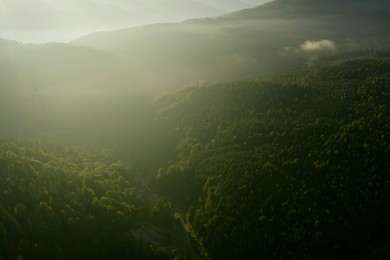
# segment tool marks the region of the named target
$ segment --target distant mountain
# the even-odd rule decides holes
[[[314,17],[319,15],[323,16],[334,15],[353,16],[351,17],[362,16],[369,16],[372,18],[377,19],[379,15],[383,18],[387,15],[390,10],[390,5],[388,1],[384,0],[349,0],[345,1],[331,0],[326,1],[322,0],[277,0],[258,7],[238,11],[224,16],[225,17],[241,19],[278,18],[283,18],[287,19],[292,18],[302,18],[302,16]]]
[[[387,2],[381,1],[370,2],[373,8],[367,8],[367,1],[354,1],[347,5],[361,11],[360,13],[338,14],[345,3],[330,2],[326,8],[335,11],[316,15],[301,14],[308,8],[312,10],[320,10],[324,2],[314,1],[284,1],[272,2],[258,7],[214,18],[194,19],[179,23],[157,24],[115,31],[93,33],[80,38],[69,44],[22,44],[14,41],[0,40],[0,111],[8,111],[0,114],[2,124],[0,128],[1,132],[11,132],[35,129],[79,129],[85,127],[107,125],[123,122],[128,113],[134,114],[126,104],[139,102],[133,93],[153,95],[163,93],[202,81],[211,82],[253,78],[265,74],[298,66],[310,66],[339,57],[349,57],[350,53],[362,53],[360,56],[375,57],[382,54],[381,49],[390,47],[390,39],[387,26],[390,18],[381,14],[390,6]],[[116,105],[112,106],[111,100],[116,100]],[[296,11],[292,12],[288,7],[294,7]]]
[[[124,64],[117,58],[111,54],[89,48],[56,43],[43,45],[23,44],[13,41],[8,41],[4,40],[0,42],[0,67],[2,68],[0,72],[2,76],[0,80],[12,80],[16,83],[12,85],[7,85],[1,84],[1,88],[7,87],[12,88],[26,89],[31,88],[52,88],[72,88],[80,86],[84,88],[92,87],[96,89],[105,86],[101,79],[111,73],[111,76],[117,75],[116,73],[122,74],[120,69]],[[119,81],[114,84],[119,87]],[[11,72],[3,75],[4,71]],[[103,74],[97,72],[104,72],[104,77]]]
[[[83,125],[93,119],[91,111],[100,112],[98,117],[103,118],[103,114],[110,110],[101,105],[113,95],[117,96],[121,93],[131,91],[128,84],[135,81],[125,67],[124,63],[113,55],[104,52],[83,47],[71,46],[64,44],[49,44],[43,45],[23,44],[11,41],[0,40],[0,122],[0,133],[27,133],[54,131],[61,129]]]
[[[7,0],[2,2],[0,10],[0,36],[10,38],[21,41],[36,42],[68,41],[83,34],[93,31],[102,30],[107,30],[160,22],[176,22],[193,17],[199,17],[214,16],[233,11],[254,6],[267,0],[242,1],[238,0],[214,0],[210,1],[200,0],[150,0],[146,1],[134,0],[82,0],[84,1],[70,0],[65,1],[59,0],[44,1],[32,0]]]
[[[0,38],[0,247],[0,259],[46,258],[181,259],[203,259],[390,259],[390,145],[390,45],[388,1],[360,1],[278,0],[261,6],[212,18],[192,19],[179,23],[156,24],[121,30],[92,33],[67,44],[25,44]],[[82,145],[109,148],[91,153],[83,149],[38,140],[56,138]],[[2,135],[40,137],[36,142],[9,138]],[[107,0],[84,0],[82,6],[109,4]],[[26,26],[41,24],[46,18],[35,20],[26,14]],[[35,14],[43,14],[49,1],[40,1]],[[114,153],[131,163],[133,170],[113,158]],[[29,4],[32,0],[12,0],[18,5]],[[232,5],[253,2],[230,0]],[[124,0],[115,0],[110,4],[129,3]]]
[[[114,54],[128,61],[136,71],[136,75],[143,75],[148,84],[174,88],[197,80],[216,81],[250,77],[301,64],[312,64],[321,56],[332,55],[336,52],[364,49],[380,49],[390,44],[390,36],[388,32],[389,16],[385,15],[389,9],[390,3],[382,0],[370,1],[338,1],[278,0],[257,7],[213,18],[188,20],[182,23],[172,24],[159,24],[108,32],[93,33],[75,40],[73,44],[97,49]]]

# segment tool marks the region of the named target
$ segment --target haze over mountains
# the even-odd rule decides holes
[[[36,42],[40,43],[58,41],[68,41],[83,34],[93,31],[104,30],[109,30],[146,24],[164,22],[178,22],[185,19],[196,17],[200,17],[215,16],[236,10],[248,8],[268,1],[266,0],[230,0],[226,1],[216,0],[211,1],[199,0],[151,0],[147,1],[131,0],[86,0],[82,1],[72,0],[65,1],[57,0],[46,1],[32,0],[2,0],[0,6],[0,37],[3,37],[25,42]]]
[[[387,31],[389,3],[382,1],[291,1],[276,1],[254,8],[241,11],[211,19],[195,19],[175,24],[162,24],[126,29],[118,31],[93,33],[71,42],[74,44],[97,49],[117,55],[136,67],[137,75],[154,74],[153,79],[157,79],[160,85],[173,86],[178,84],[185,85],[197,80],[216,81],[249,77],[300,64],[313,62],[318,56],[331,55],[341,51],[353,51],[361,49],[379,49],[388,45],[390,41]]]
[[[0,259],[350,259],[390,259],[390,112],[390,65],[389,2],[381,0],[278,0],[256,7],[225,13],[220,11],[250,6],[254,1],[155,0],[151,1],[48,1],[0,1],[9,18],[1,17],[0,28],[5,28],[4,21],[36,33],[38,27],[59,32],[86,26],[113,26],[121,19],[130,19],[128,5],[145,8],[146,19],[157,16],[152,14],[159,5],[158,14],[216,13],[212,17],[90,33],[66,43],[28,44],[0,38]],[[68,24],[69,12],[74,16]]]
[[[210,82],[243,79],[299,66],[313,65],[325,59],[334,59],[338,54],[364,50],[380,50],[389,46],[390,42],[388,30],[389,18],[386,14],[390,4],[384,0],[366,1],[339,1],[279,0],[257,7],[223,15],[215,18],[193,19],[179,23],[159,24],[143,26],[115,31],[92,33],[77,39],[68,44],[45,44],[41,45],[25,44],[4,40],[0,41],[0,58],[2,99],[9,100],[8,94],[24,106],[8,108],[22,115],[21,111],[29,111],[32,124],[37,124],[42,113],[49,111],[54,121],[61,118],[55,125],[61,129],[70,124],[73,128],[85,122],[104,120],[88,116],[88,111],[93,108],[109,118],[117,110],[113,107],[111,112],[106,111],[102,105],[107,97],[124,97],[123,93],[160,94],[201,81]],[[14,117],[11,123],[4,125],[9,131],[21,122],[25,123],[25,113],[22,118]],[[73,119],[71,111],[80,111]],[[72,103],[72,108],[68,111],[64,108]]]

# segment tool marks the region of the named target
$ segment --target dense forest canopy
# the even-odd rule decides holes
[[[144,194],[139,178],[133,169],[122,162],[113,160],[111,151],[105,150],[94,152],[49,141],[30,141],[22,139],[2,138],[0,142],[0,198],[1,202],[0,227],[0,255],[1,259],[40,258],[99,258],[103,259],[114,258],[135,258],[139,259],[162,258],[170,258],[168,253],[151,248],[136,235],[136,231],[149,222],[163,229],[171,225],[168,207],[164,202]]]
[[[128,145],[118,146],[116,151],[83,148],[52,141],[31,141],[24,139],[2,138],[0,148],[1,208],[2,258],[14,258],[20,256],[48,257],[139,258],[164,258],[183,257],[222,259],[229,257],[250,259],[257,258],[353,258],[357,257],[384,258],[389,255],[389,242],[386,234],[389,229],[390,209],[386,206],[389,199],[389,105],[390,61],[386,58],[358,58],[331,62],[312,68],[302,68],[258,78],[253,80],[197,85],[157,98],[150,109],[156,112],[143,114],[143,119],[152,121],[141,138],[155,135],[166,142],[143,143],[145,152],[136,153],[143,147]],[[188,236],[187,246],[177,242],[181,224]],[[114,158],[123,158],[129,163],[134,163],[133,168]]]
[[[193,87],[163,98],[158,102],[162,117],[172,122],[181,134],[181,140],[177,147],[179,157],[158,171],[156,182],[158,188],[186,209],[188,221],[193,231],[203,243],[212,257],[218,259],[225,259],[229,257],[250,259],[275,258],[385,258],[389,253],[389,242],[386,234],[389,229],[390,217],[386,201],[390,198],[389,183],[389,82],[390,61],[386,59],[357,59],[332,63],[318,68],[301,70],[254,81],[245,81]]]
[[[389,129],[390,73],[389,2],[381,0],[322,1],[318,0],[276,0],[260,6],[212,18],[192,19],[179,23],[149,25],[115,31],[91,33],[68,43],[26,44],[0,38],[0,259],[312,259],[390,259],[390,207],[390,133]]]

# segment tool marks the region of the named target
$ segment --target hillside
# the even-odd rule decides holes
[[[337,16],[343,16],[348,18],[359,17],[365,17],[369,16],[373,19],[386,19],[390,6],[386,0],[374,0],[370,1],[366,0],[352,0],[344,1],[330,0],[326,1],[320,0],[279,0],[277,1],[273,1],[264,5],[235,12],[223,16],[224,18],[241,19],[277,18],[282,18],[286,19],[307,17],[330,16],[328,15]]]
[[[389,2],[382,0],[323,1],[319,0],[277,0],[267,4],[212,18],[192,19],[180,23],[156,24],[114,31],[92,33],[67,44],[26,44],[0,39],[0,259],[245,259],[390,259],[390,130],[390,73]],[[245,1],[229,0],[232,7]],[[219,4],[221,0],[212,0],[206,5]],[[196,5],[206,0],[188,0]]]
[[[130,67],[119,58],[107,53],[88,48],[59,44],[45,44],[39,45],[18,43],[13,41],[0,40],[0,116],[2,123],[0,127],[0,133],[12,133],[20,135],[33,134],[50,134],[68,131],[81,130],[90,126],[100,125],[112,119],[113,115],[117,117],[121,114],[132,114],[127,110],[120,106],[134,99],[141,100],[137,93],[149,93],[137,76],[132,73]],[[111,106],[112,100],[116,100],[116,106]]]
[[[178,157],[161,168],[156,175],[156,187],[182,207],[190,230],[200,240],[213,259],[278,259],[282,258],[295,259],[311,258],[338,259],[356,258],[385,259],[390,255],[388,238],[390,211],[387,202],[390,198],[389,187],[389,130],[390,61],[386,59],[355,59],[335,62],[312,69],[301,69],[256,80],[196,86],[159,99],[156,105],[160,110],[160,116],[171,123],[181,136],[177,147]]]
[[[42,43],[47,42],[66,42],[89,32],[103,30],[108,30],[162,22],[176,22],[193,17],[198,17],[215,16],[241,9],[255,6],[268,0],[248,0],[244,1],[238,0],[170,0],[129,1],[117,0],[91,0],[85,1],[69,0],[65,1],[59,0],[52,0],[48,2],[37,0],[21,0],[9,1],[5,0],[2,4],[0,12],[0,37],[4,37],[24,42]]]
[[[194,19],[181,23],[152,25],[107,32],[99,32],[90,34],[75,40],[73,44],[97,49],[116,54],[133,64],[137,75],[142,75],[148,85],[157,85],[162,89],[175,88],[190,84],[195,81],[216,81],[248,78],[261,74],[314,62],[318,56],[327,56],[336,52],[363,49],[380,49],[389,45],[390,41],[387,31],[389,3],[384,1],[298,1],[278,0],[261,6],[214,18]]]
[[[114,160],[112,153],[108,150],[92,151],[48,141],[31,141],[20,139],[0,138],[0,199],[1,203],[0,208],[0,259],[46,258],[85,258],[102,259],[115,258],[126,259],[130,258],[145,259],[172,259],[171,254],[158,246],[167,246],[166,237],[172,225],[169,209],[165,202],[151,197],[143,191],[137,173],[123,162]],[[153,241],[160,243],[153,248],[148,245],[152,236],[145,231],[142,238],[137,230],[147,230],[144,226],[156,229]]]
[[[78,134],[67,133],[62,139],[79,146],[59,144],[57,135],[46,135],[39,141],[1,137],[0,142],[0,210],[1,258],[16,258],[28,255],[38,258],[111,258],[168,259],[184,257],[216,259],[325,258],[388,258],[390,254],[387,234],[390,229],[389,188],[389,110],[390,62],[388,58],[370,58],[364,53],[354,58],[330,61],[320,66],[304,67],[259,77],[253,80],[194,85],[158,98],[152,103],[148,100],[108,99],[106,104],[130,112],[118,115],[103,126],[91,126]],[[98,146],[115,147],[115,151],[101,150]],[[90,149],[82,148],[81,144],[89,144]],[[389,56],[384,51],[380,56]]]

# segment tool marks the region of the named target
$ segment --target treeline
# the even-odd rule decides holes
[[[320,259],[345,258],[386,258],[390,256],[390,241],[387,234],[390,230],[390,150],[389,146],[390,134],[390,61],[386,59],[357,59],[334,62],[320,67],[296,70],[251,81],[233,82],[195,86],[161,98],[155,104],[160,110],[160,117],[174,125],[182,139],[177,147],[178,157],[160,169],[156,177],[156,187],[183,207],[187,213],[186,217],[196,235],[200,239],[212,258],[219,259],[290,259],[315,258]]]
[[[171,224],[171,217],[167,204],[146,194],[134,170],[120,161],[115,161],[111,152],[107,150],[97,151],[85,150],[48,141],[30,141],[21,139],[1,138],[0,143],[0,259],[7,259],[169,259],[173,257],[170,252],[149,243],[135,232],[146,223],[169,229]]]
[[[387,235],[390,230],[390,161],[390,118],[389,114],[390,90],[390,60],[382,58],[340,60],[320,66],[300,69],[245,81],[193,86],[156,100],[153,108],[143,104],[143,110],[132,109],[137,116],[126,115],[117,119],[121,124],[106,123],[115,129],[97,134],[89,131],[91,141],[101,139],[99,144],[116,143],[120,155],[108,150],[94,150],[61,144],[47,140],[37,141],[0,137],[0,259],[31,258],[90,259],[168,259],[186,257],[194,250],[213,259],[386,258],[390,257],[390,242]],[[195,236],[195,244],[183,233],[182,224]],[[151,187],[171,199],[169,204],[162,196],[155,195]],[[149,185],[149,176],[159,168],[153,182]],[[172,213],[183,216],[182,223],[172,217]],[[135,162],[133,168],[117,158]]]

